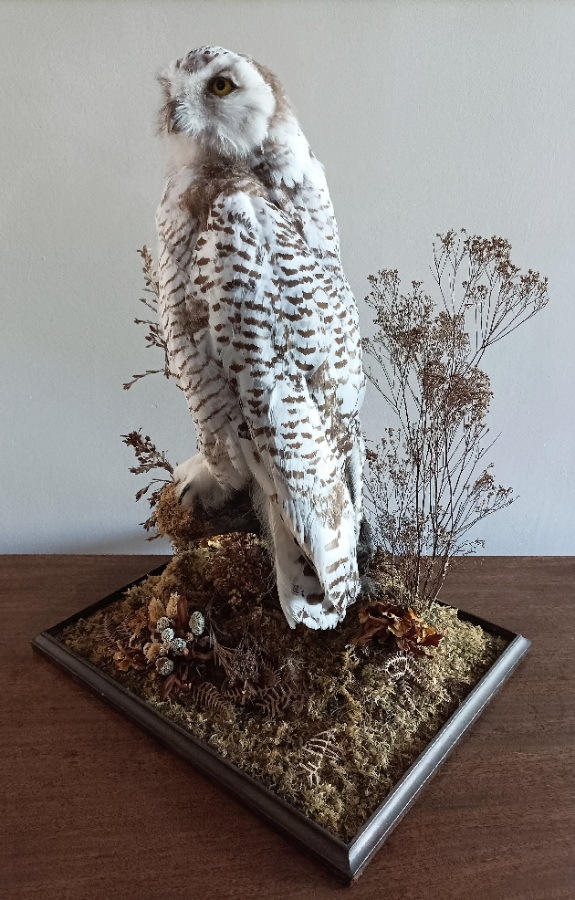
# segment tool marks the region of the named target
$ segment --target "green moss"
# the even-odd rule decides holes
[[[399,653],[392,643],[353,649],[349,642],[362,630],[358,617],[361,601],[351,608],[339,629],[315,633],[303,627],[288,629],[274,591],[272,570],[261,541],[252,535],[229,535],[205,541],[176,555],[161,576],[147,579],[107,609],[64,630],[60,639],[125,686],[343,840],[349,842],[505,647],[505,642],[458,618],[456,610],[435,603],[426,613],[426,621],[444,634],[438,648],[427,657]],[[195,687],[160,699],[164,678],[132,648],[140,646],[131,635],[153,596],[166,605],[174,591],[186,596],[190,607],[204,609],[209,626],[210,641],[230,650],[240,647],[252,653],[251,698],[224,693],[230,682],[217,659],[198,666]],[[209,708],[196,691],[203,679],[223,694],[230,716]]]

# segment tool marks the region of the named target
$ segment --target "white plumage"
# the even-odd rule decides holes
[[[159,76],[166,96],[160,120],[171,150],[169,176],[157,216],[162,323],[173,364],[195,422],[199,453],[177,468],[174,474],[183,504],[219,509],[234,490],[249,488],[269,536],[275,560],[279,599],[289,625],[301,622],[312,628],[333,628],[359,593],[357,545],[362,514],[363,450],[358,416],[364,389],[356,305],[341,267],[336,224],[322,166],[314,157],[276,77],[254,61],[214,46],[192,51]]]

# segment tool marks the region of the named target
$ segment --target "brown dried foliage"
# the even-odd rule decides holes
[[[427,656],[426,648],[437,648],[443,635],[434,627],[425,622],[412,608],[404,609],[400,607],[390,605],[383,601],[374,600],[361,605],[358,614],[358,619],[362,626],[359,634],[353,638],[350,643],[354,646],[364,646],[376,637],[379,642],[386,642],[389,638],[393,639],[399,649],[417,655]]]
[[[160,369],[152,369],[132,377],[132,381],[123,384],[125,390],[130,389],[136,382],[149,375],[156,374],[162,374],[168,379],[172,374],[170,367],[168,349],[158,317],[159,299],[159,283],[157,273],[154,267],[152,256],[148,248],[145,246],[137,251],[142,259],[142,268],[144,276],[145,286],[144,291],[147,296],[140,298],[140,302],[153,313],[154,319],[147,319],[134,318],[135,323],[146,327],[145,341],[148,348],[154,347],[161,349],[164,355],[164,366]]]
[[[232,607],[243,601],[253,599],[256,604],[275,586],[275,582],[271,560],[262,542],[256,535],[246,534],[239,541],[239,535],[235,533],[224,535],[218,535],[217,544],[212,543],[219,551],[211,556],[208,570],[208,574],[216,589],[221,595],[226,597]]]
[[[485,420],[492,395],[488,375],[478,367],[486,350],[541,310],[548,303],[547,280],[532,270],[523,275],[511,261],[509,242],[497,237],[487,239],[449,231],[434,246],[433,272],[438,300],[425,293],[420,282],[412,282],[411,291],[402,295],[397,271],[385,270],[370,279],[372,290],[366,301],[374,311],[375,336],[363,340],[364,353],[377,364],[377,370],[367,370],[368,378],[391,409],[398,425],[386,429],[376,449],[368,452],[370,475],[367,484],[368,500],[378,541],[393,565],[401,569],[413,607],[420,610],[437,596],[453,555],[474,552],[484,541],[465,537],[480,520],[512,503],[512,489],[498,485],[484,459],[492,445]]]
[[[151,472],[158,469],[173,474],[173,467],[167,458],[165,452],[158,450],[148,435],[143,436],[139,430],[122,436],[123,442],[134,450],[138,462],[137,466],[130,467],[130,472],[137,475]],[[148,497],[148,502],[152,511],[150,516],[142,525],[147,532],[156,527],[156,508],[165,487],[171,482],[168,478],[155,478],[146,485],[138,490],[136,494],[136,502],[146,495],[154,485],[158,485]],[[150,536],[149,540],[159,537],[159,533]]]

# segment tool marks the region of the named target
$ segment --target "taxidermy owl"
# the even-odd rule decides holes
[[[364,456],[359,421],[364,385],[356,304],[341,267],[337,229],[323,168],[314,156],[276,76],[253,60],[218,47],[203,47],[172,63],[159,77],[165,96],[159,128],[167,137],[169,156],[168,180],[157,213],[161,320],[173,368],[195,423],[199,453],[175,469],[174,477],[181,504],[213,511],[223,507],[235,491],[248,489],[267,536],[274,560],[280,604],[291,628],[299,622],[317,630],[336,626],[359,593],[357,549],[362,513],[362,473]]]

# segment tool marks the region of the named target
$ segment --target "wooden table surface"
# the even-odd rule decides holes
[[[328,898],[348,889],[359,900],[575,900],[575,558],[471,558],[462,561],[448,577],[443,598],[530,638],[534,644],[527,658],[469,732],[354,886],[343,888],[328,872],[185,763],[30,648],[30,638],[162,562],[158,556],[0,556],[1,625],[0,764],[3,803],[0,819],[0,897],[51,900],[163,900],[167,898],[288,900]]]

